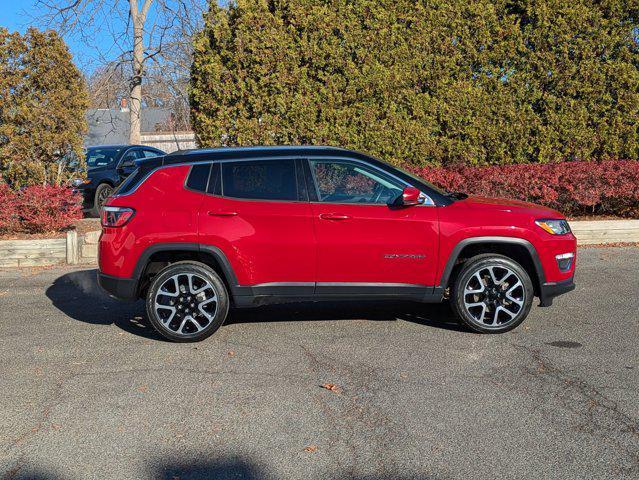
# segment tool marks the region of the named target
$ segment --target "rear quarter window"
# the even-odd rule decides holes
[[[209,164],[201,164],[199,165],[194,165],[192,166],[186,183],[186,187],[192,190],[203,192],[206,192],[208,184],[211,165]]]
[[[124,195],[130,193],[137,187],[150,171],[150,170],[139,168],[137,168],[124,180],[116,190],[114,194],[120,195]]]

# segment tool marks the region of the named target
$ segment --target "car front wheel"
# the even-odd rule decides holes
[[[178,342],[191,342],[203,340],[213,334],[223,323],[228,313],[229,300],[225,285],[216,272],[207,266],[198,262],[184,261],[169,265],[154,277],[149,287],[146,297],[146,308],[148,317],[155,329],[167,339]]]
[[[522,323],[530,311],[534,295],[533,285],[529,275],[518,263],[507,257],[494,254],[483,254],[472,258],[465,262],[453,286],[451,294],[451,302],[453,309],[461,322],[473,330],[483,333],[500,333],[508,331]]]

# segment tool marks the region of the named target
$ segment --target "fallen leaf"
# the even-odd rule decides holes
[[[341,389],[337,385],[329,383],[326,383],[321,386],[321,387],[335,393],[339,393]]]
[[[316,451],[318,447],[315,445],[310,445],[302,449],[306,452],[314,452]]]

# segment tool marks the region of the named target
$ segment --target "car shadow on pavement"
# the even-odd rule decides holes
[[[471,332],[459,324],[447,303],[439,304],[423,304],[414,302],[350,301],[328,302],[323,301],[308,303],[293,303],[265,306],[247,309],[232,310],[225,324],[263,322],[322,321],[357,320],[388,321],[402,320],[422,325],[443,329],[464,332]]]
[[[226,324],[263,322],[363,320],[382,321],[402,320],[431,327],[463,332],[470,332],[459,325],[447,304],[424,304],[405,302],[381,302],[377,301],[357,302],[353,301],[345,302],[334,302],[294,303],[264,306],[246,309],[231,310]],[[97,325],[115,325],[125,331],[148,339],[163,340],[155,331],[146,318],[143,302],[124,302],[111,298],[98,287],[96,269],[68,273],[58,277],[45,292],[55,307],[71,318],[85,323]]]
[[[57,309],[73,319],[89,324],[100,325],[115,325],[125,331],[148,339],[163,340],[146,320],[142,301],[134,302],[125,302],[114,299],[101,290],[97,283],[97,270],[92,269],[68,273],[58,277],[46,291],[46,295]]]

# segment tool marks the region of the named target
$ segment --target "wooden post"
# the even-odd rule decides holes
[[[78,257],[79,253],[78,238],[77,232],[74,228],[73,230],[68,230],[66,234],[66,258],[67,264],[73,264],[73,265],[78,263]]]

